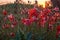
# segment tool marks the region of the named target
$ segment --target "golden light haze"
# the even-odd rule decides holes
[[[15,0],[0,0],[0,5],[6,4],[9,3],[14,3]]]
[[[14,3],[15,0],[0,0],[0,4],[12,3]],[[39,4],[45,5],[45,1],[51,1],[49,0],[36,0],[38,1],[38,5]],[[32,4],[36,1],[34,0],[29,0],[31,3]],[[22,0],[23,2],[28,3],[28,0]]]

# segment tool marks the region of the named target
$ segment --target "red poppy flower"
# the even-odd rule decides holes
[[[57,27],[57,31],[60,31],[60,25],[58,26]]]
[[[59,11],[58,13],[57,11],[55,14],[56,17],[59,17],[60,15]]]
[[[2,29],[5,29],[5,25],[2,25]]]
[[[13,21],[12,23],[13,25],[17,25],[17,21]]]
[[[39,13],[39,17],[40,19],[39,23],[43,28],[46,22],[47,21],[45,16],[42,14],[40,15]]]
[[[9,28],[10,26],[10,24],[5,24],[5,28]]]
[[[25,19],[26,18],[21,18],[22,23],[26,22]]]
[[[38,20],[39,19],[35,17],[31,17],[30,20],[32,22],[34,22]]]
[[[30,21],[33,22],[34,22],[34,20],[31,16]]]
[[[28,19],[22,19],[22,23],[25,25],[30,25],[31,23],[32,22]]]
[[[49,9],[44,9],[43,11],[45,15],[47,15],[52,11]]]
[[[46,22],[45,20],[42,20],[41,19],[40,24],[43,28]]]
[[[10,26],[10,24],[6,24],[2,25],[3,30],[5,28],[9,28]]]
[[[56,33],[56,38],[58,38],[58,34],[59,35],[57,31]]]
[[[42,25],[43,29],[46,22],[46,20],[42,18],[43,19],[40,19],[39,23],[41,27]]]
[[[58,26],[57,27],[56,37],[58,37],[60,33],[60,25]]]
[[[3,14],[4,16],[7,15],[7,11],[5,10],[3,10]]]
[[[15,19],[14,18],[13,14],[12,14],[8,15],[9,22],[10,20],[11,22]]]
[[[60,35],[60,31],[58,32],[56,32],[56,37],[57,39]]]
[[[36,9],[30,9],[29,12],[29,18],[33,17],[31,16],[36,16],[37,18],[38,14]]]
[[[53,25],[51,24],[47,24],[49,25],[48,28],[49,29],[52,31],[53,31]]]
[[[11,32],[10,35],[11,37],[15,37],[15,33],[13,32]]]
[[[30,19],[26,20],[25,25],[27,25],[27,26],[31,24],[30,20],[28,20]]]
[[[60,8],[56,7],[52,10],[59,11],[59,9]]]
[[[7,18],[8,17],[4,17],[3,19],[5,23],[7,19]]]
[[[53,16],[49,18],[49,24],[55,24],[56,19],[57,18]]]

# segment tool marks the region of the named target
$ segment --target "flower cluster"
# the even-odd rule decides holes
[[[56,24],[58,20],[60,20],[60,12],[59,12],[59,8],[56,7],[52,9],[49,9],[49,8],[44,8],[45,9],[39,10],[37,8],[32,8],[27,10],[25,9],[25,10],[21,11],[21,14],[23,14],[24,16],[26,16],[25,14],[27,14],[27,18],[21,16],[21,20],[20,20],[22,24],[26,25],[27,26],[31,25],[33,23],[35,22],[37,26],[38,25],[38,27],[41,27],[44,28],[45,27],[45,24],[49,24],[47,26],[48,29],[53,31],[54,26],[53,25]],[[14,16],[14,14],[12,14],[12,13],[8,14],[8,12],[6,10],[3,10],[3,21],[4,23],[2,24],[2,29],[9,29],[9,28],[15,28],[15,26],[18,26],[18,22],[17,21],[18,21],[18,19],[16,19],[16,17]],[[56,30],[58,31],[56,33],[57,36],[60,34],[60,26],[57,26],[57,29]],[[13,32],[9,34],[13,37],[15,36],[15,33]],[[8,21],[8,23],[6,21]],[[25,11],[26,10],[26,11]]]
[[[29,9],[29,11],[28,11],[28,18],[27,18],[30,22],[34,22],[36,21],[39,22],[39,24],[44,25],[47,21],[49,21],[48,24],[51,25],[55,23],[57,19],[60,19],[59,17],[60,17],[60,12],[58,12],[59,10],[57,11],[56,10],[59,8],[49,9],[49,8],[46,8],[42,10],[39,12],[35,8]],[[53,11],[56,11],[55,13]],[[53,10],[53,11],[52,10]]]
[[[3,30],[6,29],[11,29],[9,28],[14,29],[17,25],[18,23],[15,17],[12,13],[8,14],[7,10],[3,10],[3,20],[1,20],[5,23],[2,24],[2,28]],[[14,32],[10,32],[6,35],[12,36],[10,37],[15,37],[15,33]]]
[[[47,8],[43,8],[45,9],[39,11],[38,13],[38,10],[36,8],[32,8],[28,10],[28,18],[25,18],[21,19],[23,24],[25,25],[29,25],[28,26],[32,24],[34,22],[36,22],[36,25],[40,26],[38,27],[43,27],[44,28],[46,23],[49,25],[47,25],[49,30],[53,31],[54,26],[53,25],[57,23],[58,20],[60,20],[60,14],[59,9],[60,8],[56,7],[52,9]],[[60,31],[60,26],[58,26],[57,30],[56,28],[57,32],[57,35],[59,35],[60,33],[59,29]]]

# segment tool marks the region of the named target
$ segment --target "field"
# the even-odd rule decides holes
[[[34,7],[33,5],[19,4],[16,6],[16,4],[7,4],[7,5],[2,5],[0,6],[0,40],[56,40],[56,31],[57,31],[57,28],[56,28],[57,26],[60,25],[60,19],[57,19],[56,22],[54,22],[54,24],[53,24],[53,28],[50,29],[48,28],[48,22],[50,19],[48,19],[48,21],[44,24],[44,27],[41,27],[41,25],[37,25],[37,24],[39,20],[37,21],[32,22],[31,24],[29,24],[31,22],[27,23],[27,25],[25,25],[23,24],[21,19],[23,17],[23,18],[28,18],[29,16],[28,16],[27,12],[25,14],[23,13],[21,14],[21,11],[23,9],[25,12],[26,10],[24,10],[25,8],[31,9]],[[7,14],[4,14],[3,11],[5,9],[7,11]],[[13,17],[12,19],[9,19],[10,18],[10,14]],[[54,11],[51,9],[52,11],[50,12],[55,13],[55,11]],[[60,15],[60,11],[58,11],[59,15]],[[14,21],[12,21],[13,19]],[[60,18],[60,16],[59,17]],[[44,9],[43,9],[44,10]],[[56,12],[57,13],[57,12]],[[9,17],[9,18],[8,18]],[[11,21],[12,21],[12,22]]]

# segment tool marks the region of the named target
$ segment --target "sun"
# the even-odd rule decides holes
[[[45,2],[47,1],[51,1],[49,0],[37,0],[38,4],[39,5],[43,5],[44,8],[45,6]],[[30,4],[34,4],[35,0],[28,0],[32,3]],[[25,1],[26,1],[27,0],[25,0]]]
[[[47,1],[51,1],[49,0],[36,0],[38,1],[38,5],[43,5],[44,8],[45,6],[45,2]]]

